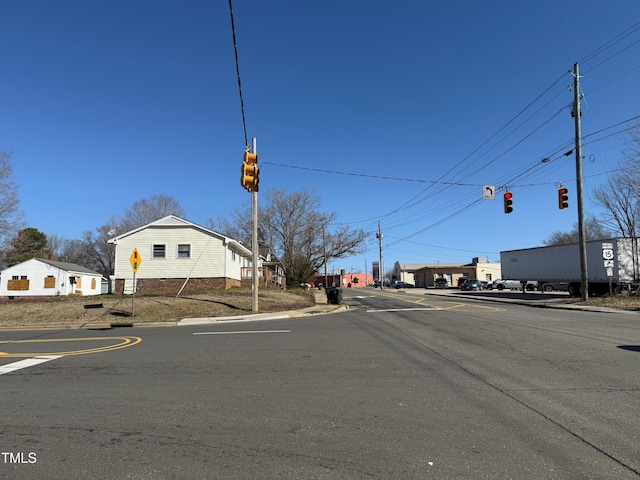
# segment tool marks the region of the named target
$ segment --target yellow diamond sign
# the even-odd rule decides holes
[[[134,250],[130,258],[130,262],[132,266],[134,274],[136,272],[139,267],[141,263],[141,259],[139,254],[137,248],[134,248]]]

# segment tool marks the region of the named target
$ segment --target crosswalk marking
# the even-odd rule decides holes
[[[56,359],[61,358],[61,356],[53,356],[41,356],[27,359],[0,366],[0,375],[2,375],[33,366]]]

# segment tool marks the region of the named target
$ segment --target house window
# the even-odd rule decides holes
[[[191,258],[191,254],[190,244],[178,244],[178,250],[177,254],[178,258]]]
[[[154,244],[153,247],[152,258],[156,259],[159,258],[165,258],[166,256],[166,245],[162,244]]]
[[[232,251],[231,254],[232,252],[232,261],[235,262],[236,260],[236,253]]]
[[[56,280],[54,276],[48,275],[50,276],[45,277],[44,280],[44,288],[55,288],[55,280]]]

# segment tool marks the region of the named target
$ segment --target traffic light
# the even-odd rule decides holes
[[[259,169],[257,165],[257,154],[251,153],[247,145],[244,155],[241,170],[241,186],[250,192],[258,192],[259,176]]]
[[[244,152],[243,162],[250,164],[256,164],[258,160],[257,155],[258,154],[252,153],[250,152],[249,147],[246,147],[245,154]]]
[[[512,204],[512,193],[510,192],[505,192],[503,196],[504,209],[504,213],[508,214],[512,213],[513,209]]]
[[[562,187],[558,189],[558,207],[559,209],[563,209],[568,208],[568,190],[569,189]]]
[[[259,169],[256,164],[251,164],[244,161],[241,168],[241,185],[250,192],[258,192],[259,176]]]

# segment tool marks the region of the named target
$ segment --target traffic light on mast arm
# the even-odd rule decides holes
[[[558,208],[560,209],[564,209],[568,208],[568,189],[563,187],[562,187],[558,189]]]
[[[512,193],[510,192],[505,192],[503,196],[504,209],[504,213],[508,214],[512,213],[513,209],[512,204]]]
[[[259,176],[259,169],[257,165],[258,158],[256,153],[251,153],[247,145],[244,155],[241,170],[241,186],[250,192],[258,192]]]

